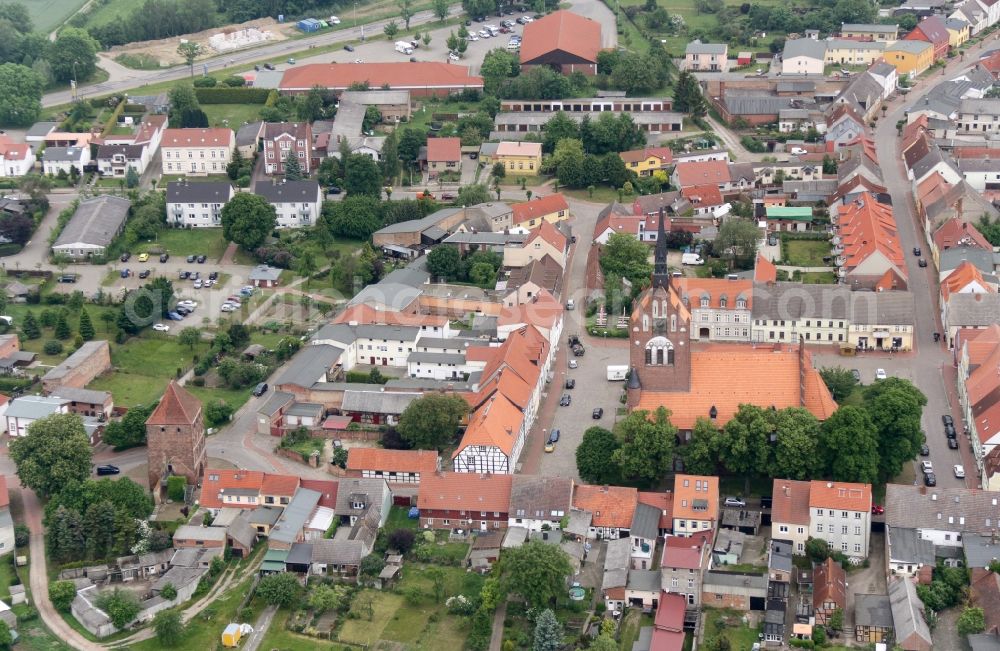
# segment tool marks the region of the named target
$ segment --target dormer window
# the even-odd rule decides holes
[[[738,298],[737,301],[736,305],[738,309],[746,309],[746,299],[744,298]]]
[[[700,300],[700,307],[705,308],[709,307],[710,300],[708,296],[702,296]]]

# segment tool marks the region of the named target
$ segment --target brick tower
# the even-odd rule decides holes
[[[149,483],[155,500],[159,501],[162,483],[170,475],[184,475],[190,485],[197,484],[204,470],[206,457],[205,434],[201,402],[177,383],[171,380],[157,407],[146,421]]]
[[[628,407],[634,407],[641,391],[690,391],[690,313],[671,284],[667,261],[667,249],[665,233],[665,213],[661,210],[659,214],[654,268],[651,285],[637,300],[630,318],[630,377],[628,387]]]

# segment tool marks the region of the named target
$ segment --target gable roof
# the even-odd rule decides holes
[[[314,180],[304,179],[306,180],[284,180],[270,183],[260,182],[255,185],[254,192],[272,204],[289,203],[317,203],[323,199],[318,182]]]
[[[680,188],[691,186],[702,185],[707,183],[722,184],[729,183],[731,179],[728,162],[720,160],[711,160],[709,161],[684,162],[676,164],[675,171]]]
[[[777,281],[777,268],[771,261],[765,258],[762,254],[758,254],[754,271],[754,282],[761,283],[772,283]]]
[[[962,220],[957,217],[953,217],[942,224],[933,235],[934,241],[939,250],[947,249],[960,246],[966,246],[979,248],[992,252],[992,246],[978,230],[974,224]]]
[[[428,138],[427,143],[427,162],[449,162],[461,160],[461,139],[456,137],[448,137],[446,138]]]
[[[861,264],[875,253],[881,253],[901,274],[905,276],[905,262],[892,209],[891,207],[878,202],[874,196],[867,192],[862,192],[852,203],[841,207],[838,222],[844,249],[845,265],[849,270]]]
[[[221,495],[228,491],[238,490],[250,492],[257,496],[264,481],[265,472],[259,471],[254,471],[238,469],[218,469],[206,468],[202,480],[202,486],[200,502],[201,506],[208,508],[219,508],[223,507]]]
[[[964,261],[947,276],[941,281],[940,290],[942,298],[946,300],[950,294],[962,292],[966,288],[973,284],[977,284],[987,293],[991,293],[995,291],[985,280],[980,270],[970,262]]]
[[[428,510],[436,511],[445,510],[467,511],[471,519],[480,512],[501,513],[505,518],[508,513],[512,476],[503,474],[482,475],[478,474],[450,472],[439,472],[422,477],[418,490],[417,505],[421,511]]]
[[[348,451],[346,470],[366,470],[388,472],[434,473],[438,467],[438,453],[431,450],[396,450],[377,448],[352,447]]]
[[[569,207],[564,196],[560,193],[555,193],[543,197],[539,197],[527,202],[514,204],[512,207],[514,224],[518,224],[533,219],[538,219],[550,214],[560,211],[568,211]]]
[[[529,63],[551,52],[559,51],[575,56],[584,61],[596,63],[598,53],[602,48],[601,27],[597,22],[566,10],[560,10],[526,25],[524,29],[520,54],[521,64]]]
[[[545,219],[540,225],[531,230],[529,236],[525,242],[525,246],[540,238],[547,242],[559,252],[565,252],[568,240],[566,236],[553,224]]]
[[[228,128],[169,128],[164,131],[161,141],[161,147],[185,147],[189,148],[198,147],[232,147],[235,142],[234,132]]]
[[[888,592],[893,619],[894,631],[894,637],[903,646],[909,648],[931,648],[933,644],[929,627],[924,618],[924,605],[916,593],[915,583],[907,578],[901,577],[889,577]]]
[[[719,478],[714,476],[704,476],[677,474],[674,480],[674,518],[717,521],[719,517]]]
[[[712,535],[711,531],[697,532],[690,537],[678,536],[670,536],[665,539],[661,560],[661,567],[680,569],[696,570],[701,569],[703,560],[707,560],[704,555],[704,549],[706,545],[710,544]]]
[[[577,509],[592,513],[592,526],[626,529],[630,528],[638,499],[638,492],[636,488],[615,486],[599,486],[584,484],[578,484],[575,488],[573,498],[573,506]]]
[[[569,513],[572,504],[573,488],[574,483],[571,479],[555,476],[514,474],[512,478],[509,506],[509,516],[513,518],[522,518],[552,520],[561,520],[562,516],[556,516],[553,512]]]
[[[147,425],[192,425],[198,420],[202,409],[201,401],[178,384],[175,380],[171,380],[166,389],[160,401],[146,422]]]
[[[818,609],[828,602],[833,602],[840,608],[844,608],[846,604],[846,571],[832,557],[828,557],[824,562],[816,565],[813,571],[813,602],[814,608]]]
[[[922,19],[908,36],[918,38],[937,44],[949,42],[949,36],[946,24],[939,15],[929,15]]]
[[[501,141],[498,145],[494,156],[522,156],[541,157],[542,153],[542,143],[519,141]]]
[[[172,181],[167,183],[166,203],[225,203],[233,196],[234,192],[232,185],[228,182],[200,182],[190,183],[186,181]]]
[[[497,392],[470,416],[469,424],[459,446],[453,454],[453,458],[459,455],[461,451],[470,446],[496,447],[506,455],[511,455],[518,440],[525,414],[503,393]]]
[[[619,153],[620,158],[626,163],[636,162],[637,163],[646,161],[650,158],[657,158],[661,164],[665,165],[670,164],[673,160],[673,151],[668,147],[648,147],[642,149],[625,151]]]
[[[809,507],[810,483],[806,481],[793,480],[774,478],[772,492],[772,522],[779,523],[809,525],[810,520]]]

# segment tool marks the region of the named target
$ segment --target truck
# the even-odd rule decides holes
[[[397,41],[395,44],[395,50],[406,55],[410,55],[413,53],[413,49],[412,45],[408,42],[404,41]]]
[[[682,265],[704,265],[704,260],[701,256],[696,253],[682,253]]]
[[[627,365],[609,365],[607,368],[607,377],[608,381],[624,381],[628,378],[629,368]]]

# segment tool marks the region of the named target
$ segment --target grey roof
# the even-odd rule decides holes
[[[917,529],[909,528],[886,527],[889,550],[889,560],[894,561],[914,562],[925,565],[935,565],[935,554],[933,541],[922,539]]]
[[[407,358],[408,363],[446,364],[460,365],[465,363],[467,357],[463,354],[455,353],[419,352],[412,352]]]
[[[61,379],[68,373],[89,360],[91,356],[103,349],[109,349],[109,343],[105,340],[98,340],[86,342],[71,355],[58,365],[54,367],[43,376],[43,381],[52,382]]]
[[[825,59],[826,46],[824,42],[808,38],[801,38],[792,40],[786,41],[783,53],[783,59],[787,60],[794,57],[803,56],[813,58],[822,61]]]
[[[728,50],[728,45],[724,43],[702,43],[700,40],[696,39],[687,44],[685,51],[686,54],[706,54],[725,55]]]
[[[15,399],[9,403],[6,412],[6,416],[11,417],[37,420],[56,413],[60,405],[65,404],[67,400],[59,398],[28,395],[20,397]]]
[[[421,286],[428,282],[430,274],[423,270],[415,268],[412,262],[408,267],[395,270],[378,283],[367,286],[354,296],[348,304],[350,306],[365,304],[376,306],[384,306],[395,311],[401,310],[412,303],[421,293]]]
[[[80,243],[103,247],[109,246],[127,219],[131,203],[126,199],[109,195],[101,196],[81,201],[77,209],[53,246],[57,247]]]
[[[993,536],[986,536],[970,532],[963,534],[962,540],[967,567],[976,568],[986,568],[994,561],[1000,560],[1000,545]]]
[[[296,402],[285,412],[288,414],[298,416],[322,416],[324,411],[323,405],[316,403]]]
[[[631,551],[631,542],[628,537],[606,541],[606,552],[604,566],[605,571],[624,568],[628,568]]]
[[[95,404],[104,404],[111,394],[106,391],[102,391],[63,386],[59,386],[49,392],[51,396],[56,397],[75,402]]]
[[[258,183],[255,187],[254,192],[272,204],[287,203],[301,203],[305,202],[318,203],[322,198],[318,182],[314,180],[284,180],[278,183]]]
[[[722,100],[729,112],[734,115],[776,115],[784,108],[815,108],[815,104],[811,102],[803,104],[801,99],[790,97],[782,97],[758,91],[735,91],[725,90],[723,94]]]
[[[288,384],[308,388],[318,381],[322,380],[326,374],[341,357],[344,351],[340,347],[322,344],[315,344],[304,347],[294,356],[280,376],[275,382],[277,386]]]
[[[871,626],[890,629],[893,627],[893,620],[892,611],[888,595],[864,594],[855,594],[855,625],[860,626]]]
[[[659,592],[661,582],[659,570],[633,570],[629,571],[626,585],[627,589],[632,590],[652,592]]]
[[[793,80],[791,81],[779,81],[776,86],[776,90],[779,92],[795,92],[807,94],[811,94],[815,92],[816,82],[808,80]]]
[[[58,127],[60,123],[54,122],[43,121],[34,123],[24,136],[27,138],[43,138],[46,136]]]
[[[1000,322],[1000,295],[992,293],[983,294],[963,293],[955,293],[950,295],[946,303],[948,327],[986,327],[994,323]]]
[[[410,403],[421,397],[421,393],[411,393],[371,391],[345,391],[341,407],[342,412],[361,413],[374,413],[400,415]]]
[[[159,592],[169,583],[176,588],[180,588],[196,581],[200,580],[203,575],[208,572],[208,568],[204,567],[185,567],[175,566],[170,568],[155,581],[151,587],[151,590]]]
[[[982,159],[970,158],[962,158],[954,161],[959,170],[963,172],[996,172],[1000,171],[1000,159],[996,158],[986,158]]]
[[[269,540],[285,543],[293,543],[301,533],[304,526],[321,498],[321,492],[309,489],[299,488],[286,507],[278,521],[269,533]]]
[[[963,247],[944,248],[939,254],[939,272],[944,273],[955,269],[964,262],[968,261],[980,271],[986,274],[992,274],[994,270],[994,255],[992,251],[982,249],[978,247]]]
[[[510,526],[506,531],[501,546],[503,549],[516,548],[520,547],[527,541],[528,535],[528,528],[517,526]]]
[[[85,149],[79,147],[47,147],[44,152],[42,158],[43,161],[56,162],[68,161],[79,162],[82,158]]]
[[[262,506],[250,511],[247,516],[248,521],[252,526],[260,525],[273,526],[281,516],[282,512],[282,508],[271,506]]]
[[[564,530],[568,533],[582,537],[587,537],[589,533],[589,528],[592,522],[593,515],[591,512],[573,508],[569,510],[569,521]]]
[[[557,521],[563,517],[551,515],[554,510],[569,514],[572,500],[573,481],[567,478],[544,475],[528,475],[514,474],[512,478],[510,493],[509,517],[514,518],[539,519]]]
[[[245,516],[241,515],[233,520],[226,529],[228,536],[247,548],[251,548],[256,540],[257,532]]]
[[[376,90],[356,91],[343,91],[339,98],[342,103],[346,99],[367,105],[399,105],[408,104],[410,100],[410,92],[407,90],[388,90],[374,89]]]
[[[519,244],[524,242],[528,236],[521,233],[482,231],[474,232],[465,232],[455,233],[447,237],[443,242],[446,244],[474,244],[490,246],[500,246],[508,244]]]
[[[894,33],[898,32],[898,25],[872,24],[850,24],[844,23],[841,28],[841,32],[858,31],[877,33]]]
[[[923,178],[935,168],[938,164],[943,163],[950,166],[950,163],[938,147],[932,147],[927,154],[914,164],[911,169],[915,179],[919,180]]]
[[[388,485],[384,479],[369,479],[352,478],[339,481],[335,510],[337,516],[360,516],[371,507],[381,510],[384,498],[389,491]],[[353,496],[364,495],[365,509],[356,509],[352,507]]]
[[[602,590],[613,588],[625,587],[628,579],[628,569],[625,567],[604,571],[602,579]]]
[[[174,539],[189,540],[225,541],[226,533],[226,529],[219,527],[210,527],[191,525],[181,525],[174,531]]]
[[[169,561],[171,566],[176,567],[191,567],[206,566],[210,563],[212,558],[223,555],[225,551],[221,548],[184,548],[175,550]]]
[[[118,154],[124,155],[125,159],[136,159],[141,158],[146,147],[142,145],[116,144],[103,144],[98,146],[96,159],[106,159]]]
[[[235,194],[231,183],[215,181],[201,182],[172,181],[168,183],[167,188],[166,202],[169,204],[174,203],[225,203]]]
[[[249,280],[276,281],[280,278],[281,269],[262,264],[260,265],[256,265],[251,271],[249,275]]]
[[[907,639],[914,635],[926,641],[927,649],[932,645],[931,634],[927,623],[924,618],[924,605],[917,594],[914,582],[902,577],[890,577],[888,584],[888,591],[895,632],[895,638],[901,642],[915,643]]]
[[[253,84],[253,88],[274,89],[279,89],[285,72],[284,70],[269,70],[263,69],[256,72]]]
[[[375,233],[375,235],[382,234],[422,232],[428,228],[437,226],[442,221],[461,211],[463,208],[446,208],[437,211],[421,219],[400,222],[386,226]]]
[[[268,416],[272,416],[282,408],[294,400],[294,395],[286,392],[274,391],[268,398],[262,406],[257,410],[259,414],[263,414]]]
[[[791,572],[792,568],[792,546],[789,541],[772,539],[770,542],[769,568]]]
[[[212,521],[213,526],[228,527],[235,519],[241,515],[242,509],[231,507],[224,507],[219,509]]]
[[[966,638],[972,650],[973,651],[1000,651],[1000,636],[993,634],[984,634],[978,634],[968,635]]]
[[[954,530],[988,535],[996,528],[1000,517],[1000,493],[960,488],[929,488],[921,486],[887,484],[885,502],[886,524],[893,527],[912,527],[918,529]]]
[[[924,50],[927,46],[931,46],[930,42],[922,41],[899,40],[892,44],[891,49],[903,51],[913,54],[918,54]]]
[[[242,126],[237,130],[235,138],[236,146],[239,147],[252,146],[256,147],[263,128],[263,122],[258,121],[248,123]]]
[[[750,590],[765,591],[768,579],[766,574],[754,574],[718,571],[707,571],[703,581],[704,585],[736,587],[742,587]],[[705,592],[711,591],[706,587]]]
[[[752,319],[772,319],[793,320],[809,318],[842,319],[861,324],[896,325],[913,325],[915,317],[913,294],[909,292],[855,292],[840,286],[780,282],[771,284],[757,283],[753,288]]]
[[[460,390],[471,390],[475,374],[470,374],[469,381],[455,380],[440,380],[429,378],[398,378],[389,380],[384,386],[387,389],[399,389],[429,391],[441,391],[449,389]]]
[[[1000,102],[997,102],[996,99],[984,99],[966,98],[961,100],[959,111],[962,113],[968,113],[986,115],[1000,115]]]
[[[365,555],[364,545],[360,541],[352,540],[319,539],[312,542],[312,562],[318,564],[344,566],[354,566],[359,564]]]
[[[313,545],[309,543],[297,543],[292,544],[285,559],[286,565],[308,565],[312,563],[313,559]]]
[[[660,510],[650,505],[639,502],[636,506],[630,528],[630,535],[649,540],[654,540],[658,539],[659,529]]]

